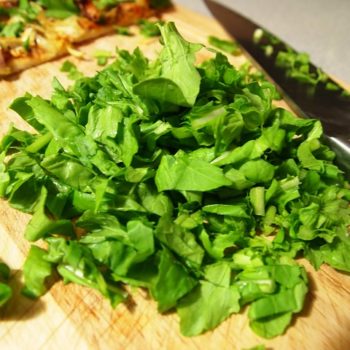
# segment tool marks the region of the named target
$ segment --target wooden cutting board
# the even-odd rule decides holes
[[[307,262],[303,262],[309,272],[310,288],[305,307],[301,314],[296,317],[286,334],[269,341],[259,338],[250,330],[245,312],[231,317],[212,332],[193,338],[186,338],[180,335],[178,317],[174,314],[161,315],[157,313],[156,305],[144,291],[134,290],[132,301],[113,310],[108,303],[95,291],[75,285],[65,285],[61,282],[56,283],[46,295],[35,301],[29,300],[20,295],[21,277],[20,271],[29,246],[23,237],[23,231],[30,217],[11,208],[3,200],[0,204],[0,257],[9,264],[13,272],[12,284],[15,288],[15,295],[8,305],[0,312],[0,349],[118,349],[140,349],[144,350],[173,349],[201,349],[205,350],[244,349],[264,343],[268,349],[346,350],[350,348],[350,276],[336,272],[326,266],[316,273]],[[19,128],[27,127],[23,121],[7,108],[14,98],[23,95],[26,91],[46,97],[50,97],[52,77],[56,76],[66,85],[70,82],[59,70],[66,57],[26,71],[8,80],[0,80],[0,134],[4,135],[11,121]],[[181,8],[177,8],[164,16],[165,20],[175,21],[180,32],[190,41],[206,43],[208,35],[212,34],[223,38],[227,36],[221,27],[214,21]],[[132,49],[139,45],[150,57],[159,49],[158,39],[144,39],[137,35],[133,37],[126,37],[111,35],[84,46],[82,50],[87,53],[91,53],[97,48],[112,50],[117,46],[121,48]],[[81,61],[71,58],[85,74],[93,75],[98,68],[94,61]],[[238,65],[246,60],[242,57],[232,59]],[[201,59],[208,54],[203,52]]]

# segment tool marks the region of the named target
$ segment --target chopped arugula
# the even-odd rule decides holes
[[[105,50],[96,50],[93,54],[96,59],[99,66],[105,66],[108,62],[109,59],[113,57],[113,56],[112,52]]]
[[[120,26],[116,28],[116,33],[120,35],[128,36],[132,36],[133,34],[129,29],[129,28],[121,26]]]
[[[302,310],[309,285],[305,269],[293,260],[303,254],[317,269],[324,263],[343,271],[350,271],[348,226],[350,222],[350,188],[341,169],[334,163],[335,155],[322,141],[322,126],[318,120],[298,119],[286,110],[274,107],[275,87],[244,67],[237,70],[221,52],[199,65],[195,64],[196,54],[203,46],[187,42],[181,36],[172,22],[160,26],[163,47],[157,59],[150,62],[138,48],[133,52],[119,50],[115,61],[92,77],[82,77],[73,64],[66,63],[64,68],[77,82],[67,90],[55,79],[51,101],[27,94],[15,100],[10,107],[36,130],[35,134],[12,127],[0,143],[0,193],[14,208],[33,214],[24,235],[29,241],[45,240],[47,250],[33,246],[24,265],[25,294],[33,297],[42,295],[47,289],[46,281],[55,270],[66,283],[77,283],[97,290],[115,306],[127,298],[124,284],[146,288],[157,302],[160,312],[177,311],[180,317],[180,328],[184,335],[195,336],[213,328],[247,305],[250,327],[260,336],[270,338],[284,333],[297,313]]]
[[[23,32],[24,28],[24,22],[21,20],[17,20],[19,21],[12,22],[7,24],[2,28],[0,32],[0,36],[5,37],[19,37],[22,32]]]
[[[335,88],[339,89],[339,87],[331,82],[325,73],[321,69],[312,69],[309,55],[305,52],[299,53],[289,46],[283,43],[276,37],[260,28],[254,32],[254,41],[265,53],[265,55],[275,57],[275,65],[282,70],[287,78],[312,87],[315,87],[319,84],[324,84],[330,90]]]
[[[38,0],[38,3],[42,6],[43,6],[45,10],[45,14],[49,17],[57,18],[59,19],[63,19],[79,13],[79,8],[75,2],[74,0]]]
[[[225,52],[233,55],[237,55],[241,54],[241,51],[237,43],[233,41],[226,40],[218,38],[214,36],[209,36],[208,39],[209,44],[216,48],[217,48]]]
[[[127,0],[93,0],[93,4],[99,9],[106,9],[114,6],[124,2],[127,2]]]
[[[83,75],[78,69],[75,64],[67,60],[62,64],[61,71],[67,73],[69,79],[74,80],[75,80],[79,79],[83,77]]]
[[[128,2],[132,2],[134,1],[126,0],[93,0],[94,5],[99,9],[107,9],[122,3]],[[171,1],[167,0],[150,0],[150,5],[152,8],[159,9],[163,8],[168,7],[171,5]]]
[[[160,36],[161,34],[159,25],[165,24],[164,23],[164,22],[160,20],[158,21],[151,21],[146,19],[142,19],[138,22],[140,30],[140,34],[147,38]]]
[[[0,261],[0,307],[7,303],[7,302],[12,296],[12,290],[10,286],[8,285],[8,281],[10,277],[10,270],[8,266],[4,263]]]

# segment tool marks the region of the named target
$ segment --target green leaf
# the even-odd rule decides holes
[[[77,80],[83,77],[83,73],[80,72],[76,66],[76,65],[69,61],[65,61],[62,65],[60,71],[63,72],[67,73],[68,78],[72,80]]]
[[[8,23],[3,27],[1,28],[0,26],[0,37],[9,37],[7,38],[15,37],[19,37],[22,32],[24,31],[25,25],[24,21],[20,20],[16,21],[11,22],[13,23]]]
[[[9,299],[11,299],[13,293],[11,288],[8,284],[8,283],[10,276],[10,270],[8,266],[4,263],[0,261],[0,307],[7,303]]]
[[[39,297],[44,294],[47,290],[45,283],[46,279],[52,274],[52,264],[45,259],[47,252],[39,247],[32,245],[26,260],[23,267],[23,271],[25,283],[25,288],[21,291],[27,296],[33,298]]]
[[[237,312],[240,310],[239,301],[240,296],[238,290],[233,286],[221,286],[222,277],[216,278],[214,283],[209,281],[201,280],[199,285],[191,292],[181,300],[177,309],[180,317],[180,326],[182,334],[189,336],[193,336],[198,335],[206,331],[214,328],[232,314]],[[209,275],[213,275],[211,271]]]
[[[273,165],[261,159],[259,160],[252,160],[245,163],[239,169],[249,181],[251,181],[255,183],[266,183],[270,182],[273,178],[274,176],[275,169]]]
[[[214,36],[209,36],[208,39],[209,44],[215,47],[216,48],[220,49],[223,51],[233,55],[239,55],[241,52],[238,45],[235,42],[218,38]]]
[[[320,148],[320,142],[316,139],[312,139],[309,141],[304,141],[299,147],[297,151],[298,158],[300,161],[303,167],[312,170],[314,170],[322,172],[323,170],[324,164],[323,166],[323,161],[316,159],[314,155],[313,156],[313,152]]]
[[[160,30],[160,26],[164,24],[164,22],[162,21],[150,21],[146,19],[142,19],[138,22],[140,30],[140,34],[147,38],[160,36],[161,34]]]
[[[303,306],[306,293],[308,289],[304,280],[300,279],[295,275],[294,283],[288,280],[287,275],[283,274],[280,274],[282,281],[286,281],[289,288],[282,288],[276,293],[259,299],[253,302],[250,307],[248,313],[252,329],[259,335],[268,338],[283,334],[290,323],[291,319],[293,313],[297,313],[301,311]],[[301,273],[302,269],[298,271]]]
[[[200,76],[197,70],[194,66],[195,54],[202,46],[198,44],[192,44],[186,41],[179,35],[174,23],[170,22],[160,27],[164,46],[160,55],[161,69],[161,76],[145,80],[134,87],[135,93],[145,97],[154,98],[159,96],[160,102],[163,103],[167,102],[183,106],[190,106],[194,105],[197,96],[199,92],[200,82]],[[160,94],[152,93],[155,88]]]
[[[4,283],[0,282],[0,307],[7,303],[8,301],[12,296],[12,291],[11,287]]]
[[[221,169],[217,167],[199,159],[191,159],[185,154],[174,157],[169,155],[163,156],[155,177],[155,180],[158,191],[171,190],[208,191],[225,186],[229,186],[231,184],[230,180],[225,177]]]
[[[73,228],[72,224],[70,220],[54,220],[48,217],[45,211],[45,207],[47,196],[47,191],[44,186],[42,189],[40,198],[38,202],[33,216],[29,222],[27,226],[24,234],[26,239],[30,241],[35,241],[48,235],[54,233],[58,233],[70,236],[74,235],[73,234]]]
[[[250,189],[250,194],[249,192],[250,197],[250,201],[253,207],[255,215],[262,216],[266,215],[265,214],[265,188],[263,187],[255,187]]]
[[[183,265],[178,261],[174,257],[167,249],[163,249],[160,254],[159,271],[157,278],[153,287],[151,290],[153,296],[158,303],[158,309],[160,312],[164,312],[176,306],[177,301],[192,290],[198,282],[193,278],[189,274]]]
[[[46,16],[55,18],[60,19],[64,19],[76,14],[78,14],[79,10],[77,6],[73,0],[39,0],[38,2],[45,7],[46,11],[45,12]]]
[[[172,215],[173,205],[171,201],[168,196],[167,196],[162,193],[158,193],[154,187],[144,183],[139,185],[138,192],[142,204],[146,209],[146,210],[159,216],[168,215]]]
[[[164,216],[160,220],[157,226],[156,231],[156,237],[165,245],[179,256],[183,258],[186,263],[194,269],[197,269],[201,266],[204,255],[204,251],[201,246],[197,243],[194,235],[188,230],[178,225],[174,224],[170,221],[169,217]]]
[[[58,273],[62,276],[65,283],[72,282],[98,290],[101,294],[110,300],[112,306],[115,306],[126,299],[126,294],[118,285],[107,282],[93,258],[89,249],[74,241],[67,242],[61,238],[48,238],[49,250],[47,260],[58,264],[57,269]]]
[[[250,218],[249,212],[248,211],[248,207],[243,203],[241,204],[232,205],[218,204],[213,204],[202,207],[202,210],[205,212],[212,213],[220,215],[227,215],[242,218]]]

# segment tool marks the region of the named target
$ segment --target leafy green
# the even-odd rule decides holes
[[[25,293],[34,298],[45,293],[50,276],[61,277],[65,283],[76,283],[96,290],[115,306],[129,297],[124,285],[146,288],[157,303],[160,312],[177,311],[180,317],[180,328],[184,335],[195,336],[213,328],[246,305],[251,328],[260,336],[270,338],[284,333],[304,304],[308,286],[306,271],[293,260],[304,255],[317,269],[324,263],[343,271],[350,271],[348,227],[350,223],[350,188],[342,170],[334,163],[335,155],[323,142],[322,126],[319,121],[295,118],[290,112],[274,106],[273,101],[277,96],[275,87],[244,66],[237,70],[221,52],[198,65],[194,62],[201,45],[190,43],[180,36],[173,22],[160,26],[163,46],[157,59],[149,61],[138,48],[132,52],[118,50],[116,60],[92,77],[82,77],[70,63],[66,68],[77,81],[66,90],[56,79],[52,82],[54,91],[50,100],[28,94],[15,100],[10,107],[35,129],[35,133],[19,130],[12,126],[0,144],[0,194],[12,207],[33,215],[25,231],[25,237],[31,242],[42,241],[44,249],[33,246],[24,265]],[[4,301],[11,293],[4,289]]]
[[[24,28],[24,22],[19,20],[17,21],[6,24],[2,29],[0,26],[1,31],[0,32],[0,37],[19,37],[22,32],[23,32]]]
[[[51,263],[45,260],[46,251],[36,246],[32,245],[24,265],[23,267],[23,271],[25,282],[25,286],[22,292],[27,296],[33,298],[38,297],[44,294],[47,289],[45,284],[45,280],[51,275],[52,271],[52,267]]]
[[[191,159],[185,154],[177,154],[179,155],[174,157],[169,155],[163,156],[155,177],[155,181],[158,191],[170,190],[207,191],[222,187],[223,186],[227,186],[231,184],[230,180],[225,177],[221,169],[217,167],[199,159]]]
[[[100,9],[104,9],[115,6],[121,3],[125,2],[125,0],[93,0],[93,2],[96,6],[96,7]]]
[[[113,55],[110,51],[104,50],[96,50],[93,55],[97,60],[98,65],[100,66],[104,66],[108,63],[108,59],[109,59],[114,56]]]
[[[74,80],[76,80],[82,77],[83,75],[73,63],[69,61],[65,61],[62,66],[61,69],[61,71],[67,73],[69,79]]]
[[[165,23],[162,21],[152,21],[145,19],[141,19],[138,23],[140,30],[140,34],[147,38],[156,37],[161,35],[160,29],[159,25],[163,25]]]
[[[154,99],[161,103],[168,103],[183,106],[190,106],[194,105],[197,96],[199,92],[201,79],[199,73],[194,65],[195,58],[195,54],[202,46],[198,44],[193,44],[186,41],[180,36],[174,24],[170,23],[160,28],[164,43],[164,47],[159,58],[161,68],[159,77],[150,78],[140,82],[134,88],[135,93],[146,98]]]
[[[330,80],[324,72],[320,69],[314,69],[311,63],[309,55],[305,52],[298,53],[291,47],[281,42],[278,38],[260,28],[254,32],[254,42],[264,51],[265,55],[274,57],[274,62],[277,67],[282,70],[286,78],[293,80],[299,83],[307,85],[313,88],[321,84],[325,86],[327,90],[338,90],[341,88]]]
[[[180,317],[180,323],[181,331],[184,335],[189,336],[197,335],[215,327],[233,313],[238,312],[240,308],[239,303],[240,294],[235,286],[230,286],[230,269],[229,264],[222,262],[216,264],[207,266],[205,271],[204,278],[196,288],[181,300],[177,309]]]
[[[79,9],[74,0],[39,0],[38,3],[44,7],[46,11],[45,12],[48,17],[58,18],[59,19],[63,19],[79,13]]]
[[[151,289],[153,297],[158,301],[158,308],[160,312],[166,311],[176,306],[178,300],[190,292],[194,288],[197,283],[196,279],[190,276],[183,265],[175,259],[167,249],[163,249],[160,255],[159,272],[153,288]]]
[[[129,28],[120,26],[116,28],[116,30],[117,34],[126,36],[130,36],[134,35],[130,32]]]
[[[7,303],[8,301],[12,296],[12,289],[8,284],[8,283],[10,276],[10,270],[8,266],[4,263],[0,261],[0,307]]]
[[[209,36],[208,39],[209,44],[216,48],[217,48],[227,53],[234,55],[239,55],[241,52],[239,47],[237,43],[232,41],[221,39],[217,37],[213,36]]]
[[[275,294],[260,298],[252,303],[249,309],[248,315],[252,329],[258,334],[266,338],[271,338],[283,333],[290,322],[293,313],[301,312],[303,306],[305,295],[307,292],[307,286],[304,280],[300,278],[301,279],[290,288],[291,283],[289,280],[287,285],[282,281],[278,281],[280,284],[280,288]]]

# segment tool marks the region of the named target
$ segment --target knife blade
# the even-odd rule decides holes
[[[252,21],[224,5],[212,0],[204,0],[207,6],[214,16],[226,30],[236,40],[243,50],[250,58],[256,66],[264,72],[274,82],[286,101],[297,115],[301,117],[320,119],[325,133],[325,140],[335,153],[338,165],[349,175],[350,173],[350,97],[339,84],[327,76],[327,82],[331,82],[335,89],[327,89],[325,84],[317,84],[311,94],[309,85],[292,79],[286,76],[285,71],[276,65],[276,56],[279,50],[287,47],[295,51],[287,44],[280,39]],[[254,34],[258,30],[263,31],[267,37],[271,37],[276,38],[279,44],[274,49],[274,54],[267,55],[260,45],[258,45],[254,39]],[[317,71],[322,71],[310,62],[310,71],[316,72]]]

